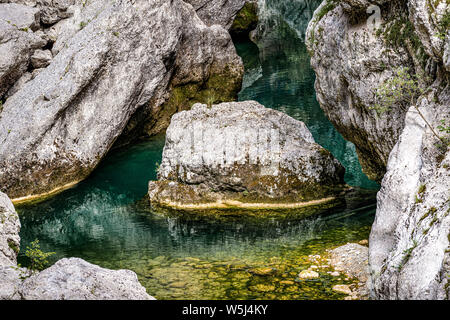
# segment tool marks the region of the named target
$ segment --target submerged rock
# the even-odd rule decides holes
[[[23,299],[30,300],[154,300],[154,298],[148,295],[144,287],[139,282],[136,274],[129,270],[113,270],[105,269],[87,262],[78,258],[71,258],[69,259],[61,259],[52,266],[25,280],[20,288],[20,294]]]
[[[364,246],[354,243],[350,243],[339,247],[330,251],[330,264],[334,269],[347,275],[354,278],[358,278],[360,282],[364,283],[367,282],[369,274],[368,263],[368,248]]]
[[[339,293],[350,295],[354,294],[353,293],[351,289],[348,285],[336,285],[332,287],[332,291],[333,290]]]
[[[120,137],[135,138],[144,134],[154,134],[165,129],[172,113],[189,108],[196,101],[209,101],[217,102],[235,99],[242,82],[243,66],[227,31],[218,25],[207,27],[196,14],[192,7],[180,0],[169,1],[158,0],[154,1],[120,1],[103,3],[99,10],[97,1],[90,1],[81,6],[88,13],[93,5],[96,13],[91,19],[75,25],[76,29],[62,44],[58,53],[47,67],[39,70],[35,77],[21,86],[15,93],[6,100],[0,113],[0,187],[14,200],[26,200],[44,196],[75,184],[89,175]],[[0,60],[6,59],[15,65],[0,70],[0,96],[26,71],[31,52],[30,48],[38,45],[25,38],[19,43],[24,46],[17,50],[16,40],[0,44],[1,53]],[[0,19],[0,34],[5,23],[9,33],[21,32],[31,38],[34,34],[11,29],[10,25]],[[7,47],[13,41],[12,48]]]
[[[331,153],[315,143],[311,134],[304,124],[278,111],[266,108],[255,101],[224,103],[209,107],[201,104],[195,104],[191,110],[175,114],[167,131],[163,157],[158,173],[159,181],[150,181],[149,186],[149,197],[152,204],[178,208],[195,209],[238,207],[250,209],[273,208],[281,207],[292,208],[318,204],[332,200],[342,191],[344,183],[343,179],[344,169]]]
[[[315,271],[308,269],[309,270],[305,270],[301,271],[298,275],[298,278],[302,280],[312,279],[319,278],[319,273]]]

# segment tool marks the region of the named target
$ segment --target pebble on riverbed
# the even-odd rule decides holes
[[[310,279],[319,278],[319,273],[316,272],[312,270],[309,269],[301,271],[298,275],[298,278],[302,280]]]
[[[348,295],[352,295],[353,293],[349,286],[347,285],[336,285],[332,287],[333,290],[339,293],[347,294]]]

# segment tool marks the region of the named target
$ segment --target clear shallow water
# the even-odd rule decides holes
[[[86,181],[46,201],[17,208],[21,218],[21,252],[35,239],[39,239],[43,250],[56,252],[51,262],[64,257],[79,257],[106,268],[117,269],[125,268],[135,271],[148,292],[159,299],[338,299],[344,297],[331,291],[332,285],[350,282],[329,276],[324,268],[319,279],[298,282],[297,274],[312,264],[307,256],[324,253],[325,249],[368,238],[375,211],[373,206],[357,209],[359,205],[352,204],[329,215],[300,221],[277,221],[271,218],[260,221],[243,219],[224,221],[193,221],[164,217],[148,211],[142,200],[146,193],[148,181],[156,178],[155,163],[160,162],[164,140],[162,136],[126,149],[113,151]],[[251,43],[238,43],[237,48],[245,63],[247,72],[240,100],[253,99],[265,105],[282,111],[306,123],[318,143],[329,149],[347,168],[346,181],[351,185],[377,189],[377,184],[371,182],[362,174],[352,144],[343,140],[323,114],[315,99],[313,86],[314,78],[303,42],[297,38],[298,34],[281,22],[267,32],[259,48]],[[254,268],[273,268],[273,274],[266,276],[254,275]],[[28,260],[20,253],[19,262],[26,266]]]

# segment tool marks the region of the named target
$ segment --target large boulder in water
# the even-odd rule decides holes
[[[107,2],[91,1],[80,6],[78,13],[68,20],[74,28],[61,44],[57,53],[49,65],[7,99],[0,111],[0,188],[15,201],[40,197],[72,185],[88,176],[117,140],[122,137],[135,137],[141,134],[153,134],[165,129],[173,113],[190,107],[196,101],[228,101],[234,99],[241,86],[243,70],[242,61],[237,55],[229,33],[219,25],[209,27],[204,24],[190,5],[180,0],[168,1],[163,0],[149,1],[140,0]]]
[[[189,111],[184,111],[174,115],[167,132],[162,162],[159,168],[159,181],[150,181],[149,186],[149,195],[151,203],[156,206],[192,209],[237,207],[251,209],[266,208],[292,208],[318,204],[329,203],[342,190],[344,169],[338,161],[326,150],[316,143],[305,124],[275,110],[266,108],[254,101],[224,103],[211,106],[197,104]]]

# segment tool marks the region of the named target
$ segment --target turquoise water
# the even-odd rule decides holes
[[[325,250],[345,243],[367,239],[374,216],[374,192],[360,201],[354,201],[329,215],[296,221],[234,219],[229,221],[202,220],[194,221],[166,217],[150,212],[144,202],[148,181],[155,178],[156,163],[160,162],[165,137],[159,136],[149,141],[124,149],[112,151],[90,177],[72,189],[65,191],[46,201],[18,207],[22,225],[20,263],[28,265],[23,251],[32,240],[39,239],[43,250],[56,252],[50,262],[65,257],[79,257],[106,268],[117,269],[125,268],[135,271],[148,292],[159,299],[339,299],[344,297],[332,291],[332,285],[352,282],[341,278],[333,278],[323,268],[318,279],[298,281],[297,274],[311,265],[310,255],[324,254]],[[347,169],[346,182],[354,186],[376,189],[377,185],[367,179],[361,170],[352,144],[343,140],[324,115],[315,99],[314,88],[314,77],[304,45],[297,32],[281,22],[260,43],[259,47],[249,42],[237,43],[236,46],[246,65],[245,87],[240,94],[240,100],[254,99],[268,107],[278,109],[306,123],[317,141],[332,152]],[[271,268],[271,275],[261,276],[252,272],[256,268]]]

